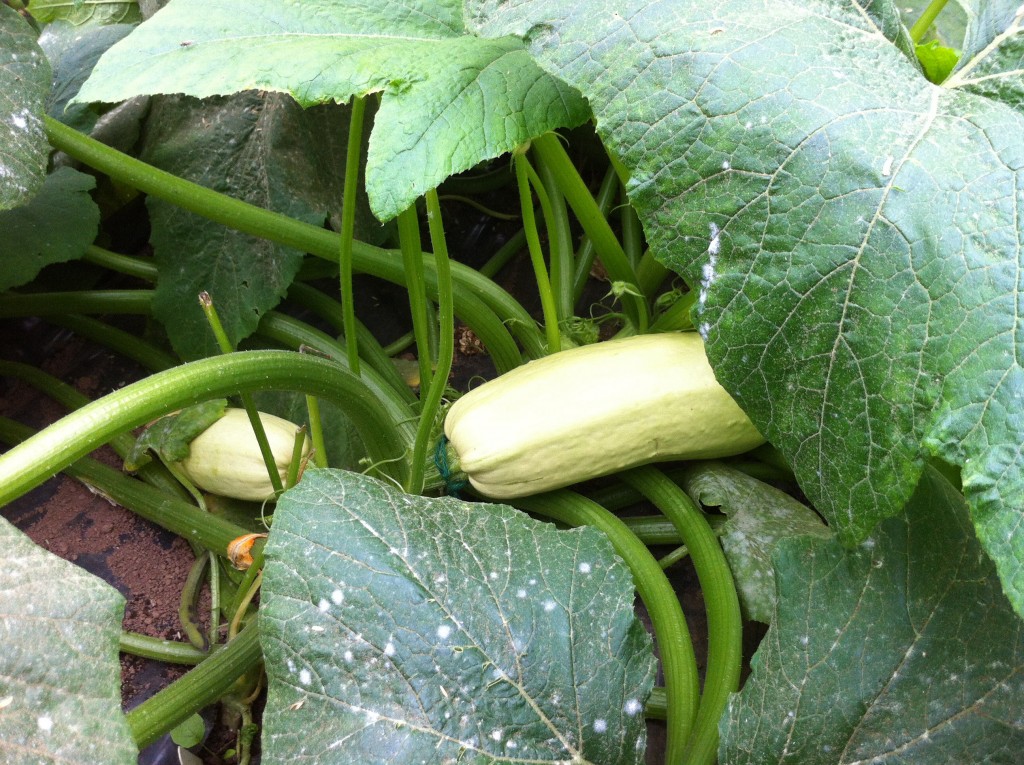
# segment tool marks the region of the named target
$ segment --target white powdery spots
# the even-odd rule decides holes
[[[584,574],[589,574],[591,571],[591,564],[587,563],[588,562],[584,562],[579,564],[579,571]]]
[[[640,713],[643,707],[640,701],[634,698],[632,698],[627,700],[624,706],[624,710],[628,716],[634,716]]]
[[[516,592],[516,597],[522,599],[526,598],[527,594],[527,591],[523,588],[519,588]]]
[[[503,731],[500,729],[495,729],[490,733],[490,737],[495,741],[500,741],[503,736]]]
[[[702,339],[706,342],[708,342],[710,330],[710,324],[707,322],[701,322],[698,327],[698,331]]]
[[[891,173],[893,163],[894,159],[892,156],[887,156],[884,161],[881,173],[883,177],[888,177]]]
[[[394,656],[396,652],[396,648],[394,644],[389,641],[384,648],[384,654],[389,657]]]
[[[322,613],[326,613],[330,608],[330,603],[326,598],[321,598],[318,604],[318,610]]]
[[[331,594],[331,599],[335,605],[340,605],[344,600],[344,593],[339,589],[335,589]]]
[[[593,725],[593,730],[597,733],[603,733],[607,731],[607,720],[600,718],[594,720]]]
[[[439,639],[447,639],[451,635],[452,629],[450,625],[443,624],[438,627],[436,633]]]
[[[307,686],[311,683],[312,677],[311,672],[307,669],[303,668],[299,674],[299,680],[302,685]]]
[[[724,161],[723,161],[721,166],[723,170],[727,170],[731,169],[731,165],[730,161],[726,160]]]
[[[543,605],[544,612],[550,612],[554,611],[557,605],[553,600],[546,600]]]
[[[343,657],[346,663],[351,663],[354,658],[353,652],[350,650],[346,650],[343,655]]]
[[[12,116],[11,120],[15,128],[22,130],[26,128],[28,123],[27,119],[28,113],[27,109],[13,115]]]
[[[40,731],[47,733],[51,731],[53,727],[53,721],[51,717],[47,715],[44,715],[37,718],[37,725]]]

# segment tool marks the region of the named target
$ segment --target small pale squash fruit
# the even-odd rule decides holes
[[[254,432],[244,409],[228,408],[223,416],[191,442],[189,456],[177,464],[186,476],[200,489],[214,494],[243,500],[262,501],[274,498],[274,491]],[[292,460],[295,434],[298,426],[284,419],[265,413],[258,413],[264,428],[283,484]],[[303,461],[307,457],[312,444],[307,436],[302,451]]]
[[[702,341],[698,333],[668,333],[633,337],[574,348],[526,364],[467,393],[450,408],[445,421],[444,432],[472,486],[484,496],[501,499],[532,495],[650,462],[716,458],[742,453],[766,441],[743,411],[717,381],[707,359]]]

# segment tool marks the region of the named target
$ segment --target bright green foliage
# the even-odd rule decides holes
[[[124,599],[117,590],[74,565],[43,550],[5,520],[0,517],[0,539],[4,552],[4,564],[0,569],[0,591],[3,595],[0,623],[0,683],[0,760],[7,765],[57,765],[61,763],[92,763],[106,765],[131,765],[137,761],[137,752],[121,710],[118,646]]]
[[[48,144],[44,136],[42,120],[44,99],[50,85],[51,71],[45,57],[36,42],[34,30],[13,10],[0,2],[0,210],[6,210],[22,204],[32,197],[42,185],[48,156]]]
[[[22,285],[32,280],[45,265],[69,261],[81,257],[97,235],[100,213],[89,193],[95,185],[94,177],[65,167],[46,177],[41,190],[26,204],[12,210],[0,211],[0,229],[3,239],[3,246],[0,250],[0,290]],[[60,220],[60,225],[54,225],[54,220]]]
[[[549,1],[505,3],[478,22],[489,34],[523,33],[541,63],[587,95],[602,136],[631,172],[630,192],[655,253],[698,290],[697,322],[720,380],[738,399],[764,434],[788,456],[807,495],[847,543],[863,539],[880,519],[897,513],[909,498],[930,451],[963,468],[964,485],[983,545],[996,561],[1005,587],[1019,612],[1024,614],[1024,427],[1021,304],[1022,237],[1020,189],[1024,184],[1024,117],[1008,103],[929,83],[919,70],[894,6],[880,1],[858,8],[833,0],[696,3],[642,1],[575,4]]]
[[[214,399],[182,409],[174,414],[162,417],[148,427],[137,439],[132,449],[124,460],[125,470],[134,471],[152,460],[151,452],[158,454],[165,463],[175,463],[185,459],[189,454],[189,443],[223,416],[228,403],[226,399]]]
[[[779,542],[790,537],[806,535],[829,538],[833,536],[816,513],[786,493],[721,463],[698,463],[684,476],[684,487],[693,499],[706,506],[718,508],[729,518],[720,532],[721,543],[736,583],[737,591],[746,617],[764,623],[770,622],[775,602],[775,587],[771,557]]]
[[[76,26],[87,24],[107,25],[118,24],[133,24],[142,21],[142,16],[137,2],[122,0],[30,0],[28,8],[33,17],[42,23],[50,23],[56,21],[66,21]]]
[[[916,49],[918,59],[928,80],[934,83],[942,83],[948,76],[957,63],[959,58],[958,52],[951,48],[943,46],[935,39],[926,44],[918,45]]]
[[[39,43],[46,55],[53,70],[53,86],[46,100],[46,112],[52,117],[82,132],[89,132],[95,124],[97,115],[90,105],[78,104],[68,107],[69,101],[78,91],[102,53],[132,30],[134,26],[126,24],[96,25],[90,24],[75,26],[66,22],[55,22],[45,27],[39,38]]]
[[[603,534],[588,528],[560,531],[510,508],[412,496],[363,475],[315,469],[280,499],[268,548],[259,624],[269,680],[262,755],[271,762],[287,762],[297,752],[322,765],[362,762],[541,762],[642,763],[645,733],[642,707],[653,681],[654,664],[649,637],[633,614],[633,582]]]
[[[339,208],[348,113],[335,105],[303,110],[289,98],[276,94],[243,93],[233,97],[203,102],[179,97],[156,99],[143,136],[141,158],[163,169],[254,204],[321,226],[331,211]],[[304,254],[261,238],[239,233],[152,197],[148,201],[152,227],[151,239],[160,274],[153,305],[154,314],[165,326],[176,351],[187,359],[219,353],[216,342],[197,300],[199,292],[209,292],[231,342],[236,344],[254,331],[262,315],[278,304],[297,272]]]
[[[80,97],[88,101],[119,101],[138,94],[179,93],[202,97],[253,89],[290,92],[302,105],[348,100],[352,95],[383,94],[371,141],[366,182],[372,208],[382,221],[393,217],[448,176],[515,148],[530,138],[557,127],[582,123],[590,114],[577,93],[540,71],[516,39],[482,40],[467,33],[462,21],[461,0],[382,0],[373,4],[357,0],[229,0],[212,4],[203,0],[175,0],[104,57]]]
[[[845,550],[835,541],[806,538],[783,541],[775,557],[778,604],[772,626],[754,658],[753,673],[722,723],[721,764],[731,765],[791,762],[807,765],[882,761],[928,765],[1017,762],[1024,744],[1020,715],[1024,688],[1024,636],[1021,623],[1002,594],[994,568],[973,537],[968,510],[960,494],[930,469],[901,517],[886,520],[855,550]]]
[[[1024,7],[1013,0],[985,0],[970,14],[965,48],[958,67],[951,78],[943,83],[947,87],[953,87],[992,98],[1014,106],[1018,110],[1024,109]]]

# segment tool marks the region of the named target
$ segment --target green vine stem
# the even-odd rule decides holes
[[[238,635],[236,639],[212,653],[210,657],[162,690],[126,714],[126,719],[135,742],[140,749],[150,744],[195,713],[215,702],[231,690],[236,680],[255,667],[262,657],[256,623],[250,623]]]
[[[154,263],[141,258],[112,252],[91,244],[83,256],[83,260],[104,268],[149,282],[155,282],[158,275],[158,269]]]
[[[539,155],[534,154],[537,166],[536,173],[542,186],[546,191],[549,202],[548,207],[544,210],[549,245],[550,279],[560,323],[573,316],[574,308],[573,278],[575,267],[571,228],[565,197],[559,188],[554,174]]]
[[[45,128],[51,145],[114,179],[231,228],[279,243],[336,263],[340,246],[338,234],[238,200],[165,172],[109,147],[48,117],[44,117]],[[544,356],[544,343],[530,315],[512,296],[485,276],[462,264],[452,263],[452,276],[456,286],[455,295],[456,314],[483,338],[471,318],[462,311],[464,303],[473,298],[486,304],[508,328],[519,340],[530,357]],[[393,252],[353,241],[353,269],[399,284],[406,285],[402,262]],[[427,290],[436,300],[437,280],[432,263],[424,263]]]
[[[214,397],[261,389],[291,389],[332,399],[349,415],[372,459],[394,473],[393,477],[404,483],[408,467],[405,460],[411,447],[371,390],[343,366],[328,360],[285,351],[250,351],[201,360],[158,373],[112,393],[73,412],[0,457],[0,506],[16,498],[119,433],[134,428],[170,411]]]
[[[169,663],[188,665],[197,665],[209,657],[208,653],[197,649],[190,644],[156,638],[132,632],[122,632],[119,641],[119,648],[122,652],[141,657]]]
[[[428,303],[425,285],[419,223],[415,203],[398,215],[397,222],[400,245],[406,276],[414,337],[416,341],[417,357],[420,375],[421,399],[429,388],[433,373],[431,348],[428,324],[433,313]],[[438,295],[442,288],[438,285]]]
[[[939,14],[947,4],[948,0],[932,0],[928,6],[912,26],[909,31],[911,40],[916,44],[920,42]]]
[[[356,205],[366,102],[364,97],[354,96],[351,104],[342,202],[339,256],[339,280],[343,311],[343,325],[349,366],[355,375],[360,375],[358,340],[354,307],[354,295],[352,278],[353,266],[352,258]]]
[[[49,323],[69,329],[81,337],[92,340],[119,354],[135,361],[152,371],[162,371],[177,365],[179,361],[170,354],[141,339],[135,335],[89,316],[78,314],[59,314],[45,317]]]
[[[667,735],[665,763],[683,763],[685,747],[696,717],[699,700],[698,673],[688,628],[676,593],[657,561],[647,548],[620,519],[602,507],[580,495],[567,490],[558,491],[514,500],[516,506],[571,526],[590,525],[604,532],[619,555],[631,570],[636,588],[649,613],[660,653],[667,694]]]
[[[198,649],[205,651],[209,649],[210,645],[208,638],[194,618],[198,604],[201,588],[204,583],[206,570],[213,559],[208,551],[196,557],[187,576],[180,596],[178,614],[181,626],[192,645]]]
[[[555,134],[548,133],[533,140],[532,145],[542,157],[557,179],[558,185],[582,226],[593,242],[598,255],[611,279],[636,288],[638,281],[634,270],[620,243]],[[646,332],[649,316],[646,300],[643,296],[637,297],[626,293],[623,297],[623,308],[640,333]]]
[[[429,234],[435,258],[439,284],[439,339],[437,369],[423,398],[407,489],[411,493],[418,494],[422,492],[428,451],[439,411],[442,397],[447,386],[454,355],[454,318],[449,258],[439,202],[435,189],[425,194]]]
[[[703,592],[708,622],[708,653],[704,689],[699,710],[687,749],[685,762],[694,765],[711,765],[716,759],[718,740],[718,725],[730,695],[738,689],[742,658],[742,620],[737,592],[730,568],[714,531],[707,522],[703,513],[683,490],[658,469],[649,465],[622,472],[621,477],[646,497],[676,525],[682,540],[689,552]]]
[[[121,472],[89,457],[82,457],[63,468],[68,475],[94,488],[104,496],[144,518],[226,559],[229,542],[251,531],[219,516],[204,512],[185,500],[125,475]],[[34,435],[33,429],[0,416],[0,441],[15,444],[25,441]]]
[[[276,495],[280,495],[284,488],[266,432],[251,394],[243,392],[240,396],[267,471],[268,477]],[[206,319],[214,335],[221,354],[231,354],[234,350],[220,319],[210,294],[204,291],[199,294],[199,303]]]
[[[593,241],[585,231],[575,258],[576,262],[573,284],[574,301],[579,301],[590,275],[596,253]],[[613,167],[609,167],[604,177],[594,200],[598,210],[602,216],[607,216],[611,210],[619,184],[618,178]]]
[[[559,323],[556,304],[552,291],[537,229],[528,171],[528,162],[522,150],[517,150],[514,154],[514,162],[528,249],[541,302],[548,353],[557,353],[560,349],[560,338]]]

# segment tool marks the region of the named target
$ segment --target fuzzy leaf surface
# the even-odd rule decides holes
[[[304,110],[284,95],[249,93],[202,102],[177,96],[160,99],[152,106],[140,158],[161,168],[223,193],[315,225],[322,225],[332,210],[340,206],[348,112],[333,105]],[[262,315],[279,303],[300,267],[303,253],[261,238],[239,233],[151,196],[147,202],[151,217],[154,252],[161,275],[154,297],[153,314],[163,323],[177,352],[188,359],[219,352],[196,296],[205,289],[210,295],[233,345],[253,333]],[[361,223],[357,236],[367,229]]]
[[[34,30],[11,8],[0,2],[0,210],[6,210],[24,203],[38,191],[44,182],[49,147],[43,128],[44,101],[50,86],[51,69],[36,40]]]
[[[779,597],[773,624],[752,661],[753,673],[723,719],[720,759],[723,765],[790,763],[829,765],[882,762],[930,765],[1016,762],[1024,745],[1020,701],[1024,696],[1024,627],[1003,595],[994,568],[972,534],[969,512],[960,493],[929,468],[903,516],[887,520],[858,548],[846,551],[838,542],[805,537],[781,542],[774,559]]]
[[[3,232],[4,245],[0,262],[0,291],[28,283],[47,265],[69,261],[81,257],[96,236],[101,213],[89,193],[95,187],[95,178],[65,166],[47,176],[41,190],[26,204],[11,210],[0,211],[0,232]]]
[[[202,98],[250,89],[289,92],[303,105],[347,101],[353,96],[383,93],[366,169],[366,186],[374,213],[383,221],[394,217],[426,191],[436,187],[448,176],[509,151],[537,135],[558,127],[579,125],[590,115],[580,95],[538,68],[517,39],[489,40],[468,34],[462,21],[462,0],[383,0],[377,4],[354,0],[226,0],[212,5],[204,0],[175,0],[104,57],[78,98],[88,101],[120,101],[140,94],[181,93]]]
[[[137,2],[122,0],[30,0],[28,7],[31,14],[41,23],[47,24],[57,21],[63,21],[77,26],[88,24],[104,25],[123,24],[136,24],[142,20],[142,15]]]
[[[1024,111],[1024,6],[1010,0],[976,0],[964,6],[968,13],[968,25],[964,52],[952,77],[943,83],[947,88],[957,88],[1004,102],[1020,111]]]
[[[292,762],[296,751],[319,763],[514,762],[642,763],[646,733],[641,708],[653,684],[654,665],[650,639],[634,615],[632,577],[603,535],[592,529],[559,530],[508,507],[411,496],[369,477],[334,470],[312,470],[279,501],[266,559],[260,630],[269,680],[263,756],[274,762]]]
[[[775,603],[775,587],[771,555],[781,541],[790,537],[806,535],[829,538],[832,534],[816,513],[786,493],[722,463],[698,463],[684,474],[683,484],[686,491],[695,501],[707,506],[719,507],[728,519],[719,534],[722,546],[735,580],[738,594],[746,617],[766,624],[770,622]]]
[[[1024,615],[1024,396],[1024,225],[1024,115],[1000,101],[928,82],[906,49],[906,34],[892,3],[770,0],[705,4],[644,0],[575,4],[550,0],[521,0],[508,3],[479,2],[475,17],[482,33],[524,35],[541,64],[582,91],[592,105],[602,137],[632,172],[629,189],[655,254],[699,291],[696,319],[718,378],[795,468],[800,486],[847,544],[863,539],[879,520],[899,512],[916,486],[928,452],[961,467],[977,530],[1018,612]]]
[[[121,709],[119,650],[120,625],[125,600],[117,590],[82,569],[43,550],[4,519],[0,517],[0,538],[4,551],[4,565],[0,569],[0,641],[4,648],[0,655],[0,759],[7,765],[56,765],[60,763],[85,763],[89,765],[135,765],[138,753]]]

